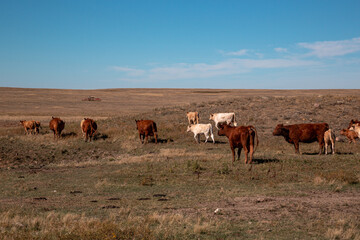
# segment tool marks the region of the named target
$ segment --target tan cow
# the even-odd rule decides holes
[[[342,129],[340,132],[340,134],[346,136],[348,139],[350,144],[351,142],[356,143],[356,139],[359,138],[357,133],[355,131],[347,129]]]
[[[25,132],[25,135],[31,133],[29,134],[33,134],[33,129],[35,134],[37,130],[37,128],[36,121],[32,120],[29,121],[25,120],[21,120],[20,123],[24,128]],[[30,132],[28,131],[29,129],[30,131]]]
[[[359,138],[360,138],[360,123],[354,123],[356,124],[352,124],[352,126],[348,129],[351,130],[352,130],[356,132]]]
[[[188,119],[189,125],[194,124],[199,124],[199,113],[197,112],[187,112],[187,114],[186,114]]]
[[[333,131],[331,130],[333,129],[331,129],[327,130],[324,134],[325,150],[325,152],[326,156],[328,153],[328,146],[331,146],[332,154],[335,154],[335,141],[336,137]]]

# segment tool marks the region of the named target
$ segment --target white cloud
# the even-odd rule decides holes
[[[278,48],[274,48],[275,51],[280,53],[284,53],[288,52],[287,48],[283,48],[279,47]]]
[[[126,73],[130,76],[140,76],[144,74],[145,72],[144,70],[132,68],[116,66],[112,66],[111,68],[110,66],[110,69],[121,72],[125,72]]]
[[[294,59],[230,59],[214,64],[199,63],[193,64],[181,63],[168,66],[158,67],[147,70],[134,69],[137,71],[142,73],[141,76],[133,74],[133,69],[118,67],[113,67],[113,69],[119,70],[127,74],[125,78],[127,82],[133,78],[134,81],[153,81],[164,80],[187,79],[206,78],[210,78],[240,74],[252,71],[254,69],[260,69],[283,68],[307,66],[318,65],[319,63],[315,61]]]
[[[233,56],[240,56],[247,55],[248,51],[247,49],[243,49],[241,50],[232,52],[228,52],[224,54],[226,55]]]
[[[360,51],[360,38],[354,38],[349,40],[333,41],[326,41],[310,43],[299,43],[298,45],[304,48],[309,49],[312,51],[307,55],[312,55],[321,58],[339,56],[341,56],[359,51]]]

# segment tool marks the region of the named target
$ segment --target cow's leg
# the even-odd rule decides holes
[[[204,133],[205,137],[206,138],[205,143],[207,143],[209,137],[209,133]]]
[[[251,164],[253,159],[254,149],[254,144],[250,144],[249,149],[250,155],[250,159],[249,163]]]
[[[145,132],[145,139],[144,143],[147,144],[148,142],[148,133]]]
[[[321,155],[324,148],[324,144],[325,145],[324,141],[320,142],[319,140],[319,155]],[[327,150],[326,151],[327,153]]]
[[[325,142],[325,155],[329,154],[328,153],[328,144],[329,143]]]
[[[335,154],[335,142],[333,139],[332,144],[332,154]]]
[[[232,164],[234,167],[235,157],[235,151],[234,146],[230,145],[232,153],[233,161],[232,159]]]
[[[197,136],[199,135],[195,134],[194,133],[194,138],[197,143],[199,143],[198,138]]]
[[[295,141],[294,142],[295,152],[296,154],[300,154],[299,149],[299,142]]]
[[[211,133],[211,137],[213,141],[213,144],[215,144],[214,136],[212,132]]]
[[[249,163],[248,162],[248,156],[249,150],[245,145],[244,147],[245,160],[245,164]]]
[[[239,147],[237,152],[238,158],[237,156],[237,160],[240,160],[241,150],[242,152],[242,147]]]
[[[157,133],[154,133],[155,142],[157,145]]]

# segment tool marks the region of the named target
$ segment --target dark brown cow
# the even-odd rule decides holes
[[[348,139],[350,144],[351,142],[356,143],[356,139],[358,138],[358,134],[355,131],[346,129],[342,129],[340,132],[340,134],[346,136]]]
[[[353,125],[354,124],[360,124],[360,121],[356,119],[357,120],[354,120],[352,119],[349,124],[347,129],[350,129]]]
[[[49,127],[54,133],[54,140],[56,136],[59,138],[60,138],[61,133],[65,126],[65,122],[59,118],[52,117],[52,119],[49,123]]]
[[[307,143],[311,143],[317,141],[319,144],[319,154],[321,154],[324,146],[324,136],[325,132],[329,129],[329,125],[326,123],[317,123],[315,124],[300,124],[288,125],[278,124],[275,129],[273,133],[274,136],[283,136],[287,142],[294,144],[295,149],[295,153],[299,154],[299,143],[302,142]]]
[[[28,121],[24,120],[21,120],[20,123],[24,128],[25,132],[25,134],[29,134],[28,130],[30,130],[30,134],[33,134],[33,129],[35,134],[37,132],[37,128],[36,121],[32,120]]]
[[[138,132],[141,143],[143,143],[143,139],[145,139],[145,143],[149,142],[148,141],[148,136],[154,136],[155,140],[155,143],[157,143],[157,127],[155,122],[151,120],[135,120],[137,127]]]
[[[238,161],[240,158],[240,156],[242,148],[244,148],[245,156],[245,164],[250,163],[251,165],[252,161],[254,152],[255,152],[254,145],[255,137],[257,141],[256,146],[257,147],[259,143],[256,127],[252,126],[243,126],[235,127],[225,124],[219,124],[219,128],[218,133],[219,136],[226,136],[229,140],[230,147],[232,152],[233,159],[232,164],[234,164],[235,158],[235,148],[238,148]],[[248,154],[250,151],[250,160],[248,163]]]
[[[35,121],[35,129],[37,134],[39,134],[40,128],[42,128],[41,125],[42,124],[38,121]]]
[[[97,125],[95,121],[89,118],[84,118],[81,122],[81,124],[82,132],[85,133],[85,142],[89,139],[90,139],[90,143],[93,136],[97,129]]]

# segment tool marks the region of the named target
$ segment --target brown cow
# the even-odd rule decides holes
[[[56,136],[59,138],[60,138],[61,133],[65,126],[65,122],[59,118],[52,117],[52,119],[49,123],[49,127],[54,133],[54,140]]]
[[[41,125],[42,124],[38,121],[35,121],[35,129],[37,134],[39,134],[40,128],[42,128]]]
[[[85,143],[88,139],[89,137],[91,143],[91,138],[92,138],[97,129],[97,125],[95,121],[89,118],[84,118],[81,122],[81,128],[83,133],[85,133]]]
[[[154,136],[155,140],[155,143],[157,143],[157,127],[155,122],[151,120],[135,120],[137,127],[138,132],[141,143],[148,143],[148,136]],[[143,139],[145,139],[145,141],[143,142]]]
[[[347,129],[349,129],[355,124],[360,124],[360,121],[356,119],[357,120],[354,120],[352,119],[349,124]]]
[[[283,136],[287,142],[294,144],[295,149],[295,153],[299,154],[299,143],[302,142],[307,143],[311,143],[317,141],[319,144],[319,154],[321,154],[324,147],[324,136],[325,132],[329,129],[329,125],[326,123],[318,123],[316,124],[300,124],[288,125],[278,124],[275,129],[273,133],[274,136]]]
[[[356,141],[354,141],[358,138],[359,138],[357,133],[355,131],[346,129],[342,129],[340,132],[340,134],[346,136],[348,139],[350,144],[351,142],[356,143]]]
[[[219,128],[218,133],[219,136],[226,136],[229,140],[230,147],[232,152],[233,159],[232,163],[234,166],[235,156],[235,148],[238,148],[238,161],[240,158],[240,156],[242,148],[244,148],[245,156],[245,164],[250,163],[251,165],[252,161],[254,152],[255,152],[254,145],[255,137],[257,141],[256,146],[257,147],[259,143],[256,127],[252,126],[243,126],[235,127],[225,124],[219,124]],[[250,160],[248,163],[248,154],[250,151]]]
[[[194,124],[199,124],[199,113],[197,112],[187,112],[187,114],[186,114],[188,119],[189,125]]]
[[[37,132],[36,121],[32,120],[28,121],[24,120],[20,120],[20,124],[24,127],[25,132],[25,136],[27,134],[29,134],[28,129],[29,131],[30,129],[30,134],[33,134],[33,129],[35,134]]]

